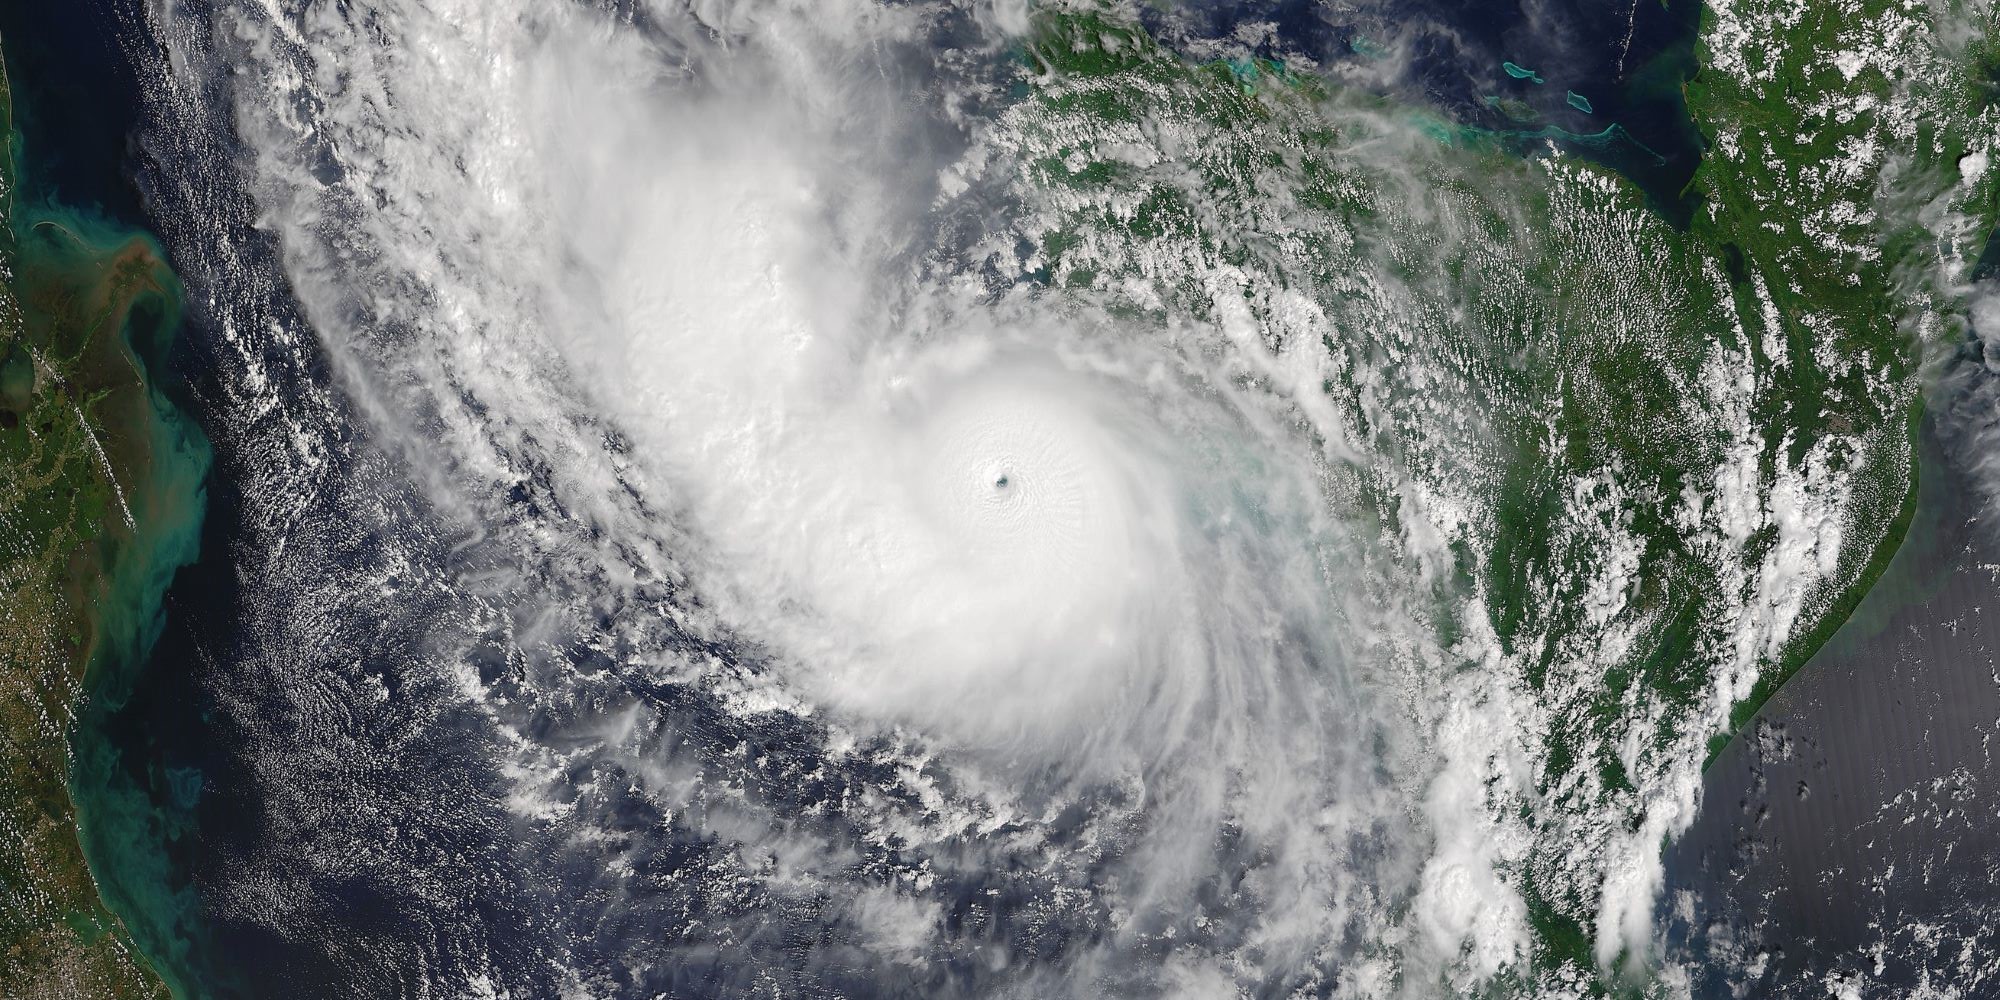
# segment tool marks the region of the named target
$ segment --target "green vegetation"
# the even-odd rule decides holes
[[[1670,219],[1629,179],[1521,133],[1481,133],[1298,73],[1250,87],[1234,67],[1184,62],[1107,8],[1086,6],[1044,19],[1033,50],[1037,86],[994,141],[1018,166],[1032,274],[1082,301],[1167,324],[1193,314],[1219,331],[1199,349],[1241,359],[1242,380],[1295,396],[1303,424],[1329,448],[1326,491],[1360,523],[1380,525],[1390,561],[1355,572],[1350,584],[1391,607],[1414,589],[1435,649],[1405,652],[1399,686],[1418,729],[1439,724],[1434,704],[1477,704],[1505,734],[1440,749],[1440,765],[1481,773],[1495,830],[1492,862],[1521,892],[1536,944],[1524,961],[1536,986],[1607,990],[1597,969],[1629,960],[1618,931],[1647,893],[1618,885],[1693,815],[1693,787],[1713,749],[1833,633],[1890,559],[1910,520],[1922,345],[1950,337],[1950,286],[1992,226],[1994,184],[1983,157],[2000,121],[1993,106],[1983,9],[1916,14],[1879,0],[1813,5],[1714,3],[1687,103],[1712,148]],[[1311,394],[1291,380],[1312,371]]]
[[[0,290],[0,998],[167,997],[170,992],[139,953],[121,920],[105,905],[81,847],[70,741],[78,719],[106,671],[124,669],[151,644],[165,580],[188,553],[183,544],[161,546],[163,537],[185,538],[189,523],[198,523],[206,449],[157,392],[131,338],[148,354],[157,354],[157,338],[171,336],[180,310],[179,288],[156,246],[142,236],[119,234],[83,215],[16,203],[18,136],[0,166],[8,226],[0,232],[0,257],[8,280]],[[0,126],[10,135],[11,94],[0,78]]]
[[[1946,282],[1957,277],[1979,252],[1995,220],[1995,176],[1988,170],[1962,175],[1958,164],[1975,145],[1989,149],[1998,118],[1982,84],[1993,49],[1989,11],[1949,4],[1918,14],[1883,0],[1827,4],[1810,15],[1778,4],[1739,1],[1713,5],[1705,14],[1706,70],[1688,85],[1688,101],[1716,153],[1694,180],[1709,204],[1696,231],[1728,251],[1733,284],[1741,289],[1752,272],[1766,277],[1762,289],[1781,324],[1782,351],[1825,358],[1866,358],[1874,370],[1859,364],[1807,366],[1768,396],[1758,418],[1795,423],[1805,435],[1847,432],[1855,426],[1850,400],[1914,380],[1923,353],[1949,341],[1956,313]],[[1735,707],[1731,730],[1740,725],[1834,633],[1887,564],[1908,527],[1916,496],[1914,457],[1921,402],[1911,393],[1900,412],[1906,430],[1888,461],[1909,471],[1877,483],[1866,514],[1886,526],[1879,545],[1854,567],[1853,582],[1759,679],[1755,691]]]

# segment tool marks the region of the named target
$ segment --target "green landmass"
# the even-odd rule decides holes
[[[10,138],[0,175],[7,224],[0,232],[0,552],[0,999],[171,997],[99,890],[80,838],[72,738],[105,673],[123,670],[151,644],[165,579],[189,554],[183,541],[198,519],[206,449],[152,384],[140,352],[154,355],[180,315],[179,289],[157,246],[141,235],[121,233],[87,215],[18,201],[20,139],[12,127],[12,91],[0,75],[0,127]]]
[[[1534,944],[1495,975],[1446,970],[1443,987],[1570,996],[1654,991],[1620,928],[1652,920],[1632,879],[1693,816],[1701,771],[1717,747],[1839,627],[1894,554],[1912,515],[1923,352],[1953,336],[1957,283],[1994,224],[1995,66],[1984,5],[1715,1],[1702,26],[1699,75],[1656,82],[1679,88],[1710,149],[1672,214],[1628,178],[1563,146],[1465,127],[1307,73],[1248,88],[1226,65],[1190,62],[1162,49],[1113,4],[1074,3],[1044,16],[1031,51],[1033,89],[994,137],[1026,206],[1027,276],[1084,302],[1165,325],[1192,314],[1225,334],[1203,350],[1242,358],[1243,381],[1296,397],[1303,423],[1337,455],[1322,474],[1329,498],[1356,524],[1377,526],[1388,561],[1351,568],[1347,584],[1388,608],[1424,593],[1414,614],[1437,639],[1432,648],[1404,650],[1393,677],[1418,732],[1450,724],[1475,734],[1439,749],[1438,766],[1481,776],[1491,862],[1520,892]],[[1452,718],[1468,705],[1493,731]]]

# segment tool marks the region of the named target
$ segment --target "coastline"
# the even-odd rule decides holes
[[[71,734],[70,793],[76,808],[77,833],[102,901],[118,918],[152,971],[181,1000],[200,995],[179,975],[188,941],[182,919],[193,910],[192,889],[175,884],[168,847],[188,829],[183,818],[155,809],[142,784],[159,766],[152,760],[128,760],[108,734],[109,719],[125,704],[165,625],[165,596],[178,571],[197,559],[205,509],[205,485],[211,461],[207,441],[192,419],[159,389],[168,376],[164,351],[178,333],[182,294],[156,242],[140,233],[109,246],[81,236],[103,259],[150,262],[162,283],[127,304],[119,340],[146,380],[145,453],[151,462],[133,506],[136,528],[108,564],[92,647],[84,665],[85,700]]]
[[[31,144],[13,113],[13,83],[0,76],[9,154],[0,169],[8,224],[0,248],[10,266],[5,281],[0,403],[0,493],[7,501],[8,543],[0,555],[9,590],[0,596],[13,653],[0,684],[40,704],[39,716],[0,718],[6,781],[0,793],[32,797],[42,817],[34,833],[0,854],[0,885],[40,893],[46,905],[1,925],[0,996],[189,996],[156,961],[173,950],[136,900],[158,875],[141,857],[164,853],[117,809],[116,751],[100,737],[99,719],[116,708],[161,630],[163,595],[177,568],[193,560],[203,515],[209,455],[206,438],[161,388],[169,380],[165,351],[178,330],[182,292],[157,242],[87,209],[69,208],[23,181],[24,152]]]
[[[1932,416],[1919,433],[1924,474],[1905,539],[1868,593],[1802,671],[1776,691],[1703,774],[1703,813],[1665,852],[1666,900],[1684,899],[1685,910],[1663,903],[1658,914],[1669,946],[1692,962],[1698,996],[1721,995],[1733,988],[1777,989],[1840,977],[1914,989],[1928,962],[1949,961],[1958,942],[1982,934],[1986,871],[2000,856],[2000,838],[1970,820],[1990,813],[1997,773],[1987,746],[2000,698],[1992,667],[2000,650],[2000,615],[1991,604],[1996,548],[1977,490],[1941,442]],[[1762,948],[1772,960],[1749,972],[1731,963]],[[1887,942],[1884,965],[1852,961]]]

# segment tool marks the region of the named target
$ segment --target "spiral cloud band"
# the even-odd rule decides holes
[[[1136,74],[1163,111],[1142,117],[1025,64],[1036,22],[1006,3],[373,0],[286,13],[262,3],[217,3],[212,19],[155,13],[185,133],[237,143],[206,183],[243,197],[244,230],[217,240],[208,280],[279,288],[299,313],[215,304],[246,372],[235,379],[251,494],[312,504],[248,581],[256,642],[223,690],[269,790],[269,828],[209,890],[228,906],[260,916],[352,896],[369,904],[317,914],[373,944],[351,975],[379,986],[421,966],[441,994],[853,996],[869,990],[927,996],[1414,995],[1478,989],[1530,960],[1529,816],[1558,830],[1568,815],[1543,800],[1530,741],[1551,726],[1459,578],[1473,558],[1442,535],[1484,522],[1424,483],[1488,475],[1472,453],[1498,394],[1465,387],[1492,366],[1357,315],[1469,315],[1464,303],[1419,286],[1402,245],[1391,267],[1281,188],[1283,162],[1243,167],[1224,140],[1255,145],[1255,123],[1196,134],[1169,83]],[[1349,130],[1326,158],[1387,190],[1378,239],[1452,247],[1466,229],[1422,183],[1446,150],[1405,120],[1335,104]],[[1343,273],[1293,281],[1252,246],[1141,240],[1158,205],[1114,191],[1099,206],[1068,181],[1126,172],[1251,207],[1200,226]],[[1661,830],[1606,810],[1577,821],[1576,870],[1636,872],[1600,947],[1643,947]],[[284,383],[259,345],[310,335],[329,368]],[[313,790],[359,784],[376,796],[352,828],[329,829]],[[1097,116],[1090,129],[1017,111],[1028,84]],[[1621,613],[1629,571],[1584,562],[1606,623]],[[1249,89],[1220,68],[1173,62],[1197,85],[1240,99]],[[1131,253],[1118,277],[1051,273],[1062,261]],[[1047,220],[1101,206],[1117,225],[1072,231]],[[1243,175],[1235,194],[1214,195],[1197,170],[1220,165]],[[1105,62],[1139,43],[1092,28]],[[295,622],[319,622],[340,639],[306,648]],[[1389,447],[1397,419],[1420,409],[1431,422]]]

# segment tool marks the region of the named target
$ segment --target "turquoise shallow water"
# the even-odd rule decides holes
[[[165,622],[164,599],[178,569],[193,562],[199,551],[212,458],[208,441],[180,397],[181,377],[168,359],[182,326],[182,292],[164,264],[153,273],[165,290],[139,295],[120,330],[142,366],[149,389],[146,425],[120,429],[145,439],[153,461],[146,482],[125,484],[137,531],[109,554],[95,650],[86,675],[86,700],[72,733],[70,785],[82,846],[106,904],[125,921],[137,944],[179,998],[206,995],[181,974],[190,942],[199,939],[194,895],[173,856],[190,829],[201,786],[199,771],[166,768],[148,752],[115,739],[111,724],[149,664]],[[104,257],[142,238],[157,261],[166,255],[144,232],[143,209],[127,171],[128,139],[136,127],[137,90],[105,8],[90,4],[51,4],[0,0],[0,38],[13,88],[15,133],[9,137],[19,178],[12,224],[17,235],[54,225],[73,238],[21,239],[17,271],[86,282]],[[147,790],[164,781],[176,790],[157,804]]]
[[[197,558],[211,455],[203,433],[160,387],[171,378],[164,355],[178,328],[182,302],[176,290],[139,299],[123,332],[148,374],[151,419],[147,432],[153,459],[151,480],[128,496],[137,526],[133,539],[110,556],[105,601],[99,610],[100,632],[87,675],[87,700],[71,739],[71,797],[76,807],[81,842],[106,904],[125,921],[135,940],[181,998],[198,995],[173,975],[192,935],[193,892],[173,875],[170,849],[191,827],[190,817],[199,792],[198,776],[161,774],[158,762],[136,757],[109,736],[107,723],[125,702],[138,675],[145,669],[164,624],[163,599],[177,571]],[[103,252],[133,236],[87,214],[44,212]],[[183,791],[167,801],[178,809],[158,809],[142,785],[172,779]]]

